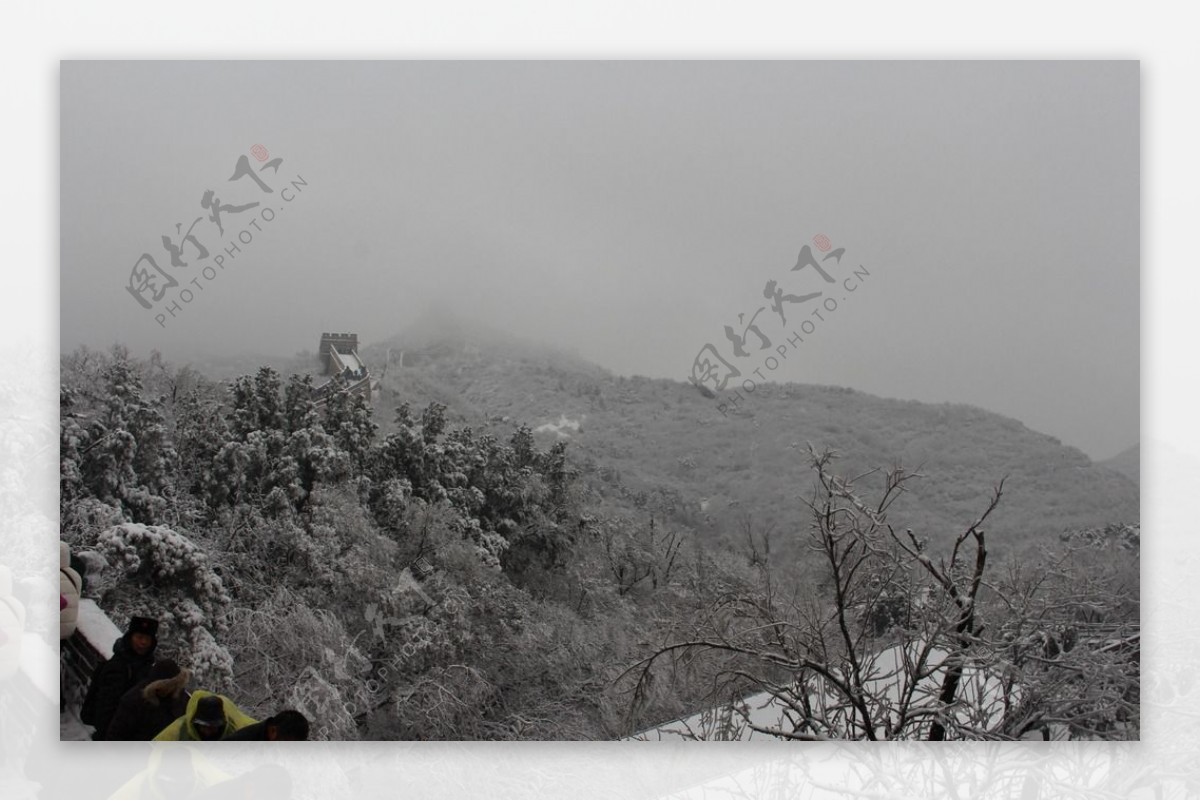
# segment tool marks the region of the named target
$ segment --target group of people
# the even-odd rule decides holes
[[[250,717],[224,696],[203,690],[187,691],[191,673],[171,659],[156,659],[158,621],[148,617],[134,616],[126,632],[114,644],[112,658],[96,666],[80,714],[82,722],[95,728],[94,740],[307,740],[310,722],[299,711],[286,709],[261,722]]]

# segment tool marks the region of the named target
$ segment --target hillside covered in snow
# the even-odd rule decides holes
[[[266,361],[253,371],[179,365],[112,352],[81,351],[62,357],[61,508],[64,539],[106,563],[85,590],[116,621],[147,611],[162,620],[164,650],[190,665],[202,687],[228,694],[260,718],[285,705],[304,711],[324,739],[605,739],[621,737],[804,674],[817,653],[825,669],[902,642],[935,642],[944,661],[988,633],[988,657],[1023,666],[1015,699],[1052,708],[1073,692],[1040,675],[1035,650],[1068,641],[1080,658],[1137,622],[1138,484],[1014,420],[976,408],[889,400],[837,387],[764,385],[735,410],[723,410],[687,382],[618,376],[578,358],[483,331],[399,336],[358,350],[375,381],[372,403],[344,394],[314,405],[315,354]],[[1113,692],[1077,703],[1076,736],[1130,737],[1127,652],[1111,651],[1092,684]],[[717,654],[662,666],[655,657],[679,641],[699,643]],[[1015,736],[1036,717],[956,730],[956,736]],[[1121,710],[1121,725],[1095,720],[1099,708]],[[822,496],[844,504],[818,516]]]

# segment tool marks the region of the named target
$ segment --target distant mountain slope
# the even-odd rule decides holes
[[[1100,462],[1099,463],[1127,477],[1140,486],[1140,443],[1134,445],[1111,458]]]
[[[989,521],[993,553],[1017,553],[1070,529],[1139,520],[1138,485],[1049,436],[1031,430],[1015,420],[970,406],[890,400],[843,388],[789,384],[760,386],[737,410],[726,415],[687,382],[619,376],[584,360],[545,348],[535,347],[489,332],[472,332],[460,328],[447,336],[400,337],[359,349],[382,383],[374,405],[386,431],[396,404],[442,402],[459,421],[508,433],[520,422],[537,429],[542,445],[563,437],[601,508],[644,509],[689,525],[705,540],[736,542],[747,519],[759,530],[773,526],[772,553],[787,559],[798,555],[807,522],[799,499],[812,485],[805,458],[805,442],[839,451],[841,471],[848,475],[900,463],[925,475],[893,508],[891,520],[937,542],[957,534],[985,508],[992,485],[1007,475],[1003,503]],[[862,479],[861,495],[875,497],[883,476]]]

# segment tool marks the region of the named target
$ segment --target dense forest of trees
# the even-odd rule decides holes
[[[137,611],[160,618],[164,650],[191,666],[203,687],[230,695],[253,715],[293,705],[314,720],[314,735],[328,739],[600,739],[627,736],[647,727],[766,690],[799,711],[779,737],[1016,737],[1035,730],[1084,737],[1136,738],[1137,526],[1078,533],[1047,545],[1040,563],[989,564],[980,520],[967,528],[944,557],[888,521],[888,505],[914,476],[889,471],[882,501],[872,506],[832,471],[830,456],[816,452],[798,491],[815,479],[807,532],[761,531],[749,519],[730,547],[704,546],[682,520],[654,513],[645,505],[603,495],[603,482],[581,480],[604,468],[577,463],[562,443],[541,451],[529,427],[514,419],[506,437],[451,422],[443,405],[398,406],[384,436],[369,404],[341,394],[317,408],[310,376],[283,376],[267,367],[223,385],[157,357],[141,362],[118,347],[107,353],[81,350],[63,358],[61,380],[61,527],[72,548],[101,556],[108,568],[90,576],[87,591],[117,621]],[[871,693],[870,663],[883,648],[922,643],[905,668],[922,681],[935,673],[939,692],[898,707],[885,693]],[[971,700],[960,677],[983,665],[1006,687],[999,712],[958,713]],[[804,553],[806,558],[770,559],[771,536]]]
[[[469,333],[466,338],[399,336],[361,351],[369,364],[382,366],[380,429],[388,430],[391,408],[406,400],[419,407],[434,401],[447,405],[453,416],[483,426],[488,418],[522,420],[533,426],[566,418],[581,423],[570,435],[571,453],[582,471],[581,481],[599,494],[599,503],[642,509],[690,528],[709,547],[741,547],[743,517],[753,516],[756,526],[775,528],[772,555],[776,561],[806,558],[802,539],[793,534],[808,527],[807,511],[797,499],[811,479],[805,456],[805,443],[837,450],[839,470],[854,473],[897,463],[920,469],[923,479],[910,485],[893,507],[893,515],[936,540],[948,537],[973,515],[998,478],[1008,476],[1005,502],[989,517],[994,533],[989,545],[996,564],[1011,557],[1035,555],[1039,547],[1065,531],[1139,519],[1138,483],[1091,460],[1086,454],[1015,420],[974,406],[881,398],[847,388],[801,384],[763,384],[738,407],[723,413],[687,381],[618,376],[578,358],[489,331]],[[281,361],[279,368],[286,373],[298,368]]]

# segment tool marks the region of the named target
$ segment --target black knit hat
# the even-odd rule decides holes
[[[197,726],[214,726],[223,727],[226,723],[223,703],[220,697],[213,695],[207,695],[198,700],[192,723]]]
[[[128,628],[128,634],[139,633],[147,634],[152,637],[156,638],[159,625],[158,621],[152,618],[139,616],[135,616],[131,618]]]

